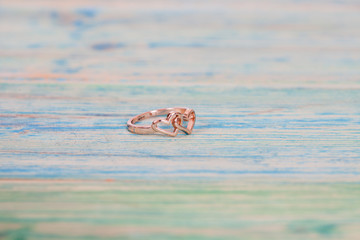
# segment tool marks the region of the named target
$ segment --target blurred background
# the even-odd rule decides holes
[[[358,84],[359,66],[359,3],[355,1],[333,1],[329,0],[309,1],[264,0],[244,1],[225,0],[221,1],[157,1],[106,1],[86,0],[57,2],[44,0],[24,1],[1,1],[0,11],[1,57],[0,68],[2,80],[22,80],[79,82],[90,81],[105,83],[177,85],[195,84],[257,86],[261,84],[267,86],[313,86],[324,85],[328,87],[337,88]]]

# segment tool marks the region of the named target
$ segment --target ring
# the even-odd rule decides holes
[[[179,108],[164,108],[146,112],[138,115],[128,120],[127,125],[128,130],[133,133],[138,134],[153,134],[158,133],[174,137],[178,134],[179,130],[180,130],[187,134],[191,134],[194,126],[196,118],[195,111],[189,108],[177,107]],[[147,125],[141,126],[134,124],[145,119],[162,115],[167,115],[166,118],[162,118],[154,120],[151,125]],[[157,125],[162,124],[170,125],[171,124],[174,128],[173,132],[162,129]],[[188,122],[187,126],[185,127],[182,125],[184,121]]]

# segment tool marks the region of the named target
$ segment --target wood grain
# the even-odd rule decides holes
[[[75,239],[191,239],[281,239],[357,239],[360,209],[358,202],[360,191],[359,185],[341,181],[318,180],[310,182],[305,180],[288,182],[288,178],[278,179],[274,178],[262,179],[246,177],[242,179],[221,181],[207,180],[156,180],[107,181],[21,180],[1,180],[0,185],[2,192],[0,199],[0,221],[7,222],[3,227],[5,236],[15,239],[23,238],[32,239],[60,239],[64,238]]]
[[[346,239],[357,239],[360,234],[360,162],[360,30],[360,4],[356,1],[308,1],[256,0],[251,2],[226,0],[204,1],[114,1],[84,0],[55,2],[43,0],[0,1],[0,239]],[[125,123],[130,117],[149,110],[182,105],[196,110],[197,121],[192,135],[173,138],[154,135],[140,136],[126,132]]]

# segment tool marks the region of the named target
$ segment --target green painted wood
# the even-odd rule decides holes
[[[263,179],[247,177],[238,180],[208,181],[189,180],[153,181],[136,180],[132,181],[64,181],[4,180],[0,182],[2,193],[0,197],[0,222],[7,222],[1,225],[4,239],[140,239],[299,239],[358,239],[360,208],[359,204],[360,187],[349,180],[319,180],[315,181],[299,180],[289,182],[286,178],[281,179],[273,178]]]
[[[33,0],[0,1],[0,239],[269,239],[358,239],[360,235],[359,189],[360,177],[360,59],[359,4],[355,1],[273,1],[257,0],[249,2],[231,0],[199,1],[116,1],[84,0],[60,2]],[[149,110],[177,106],[195,108],[197,119],[193,134],[170,138],[156,135],[140,136],[126,132],[125,123],[130,117]]]

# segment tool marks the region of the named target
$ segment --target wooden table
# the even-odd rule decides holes
[[[358,1],[291,1],[273,0],[237,1],[233,0],[197,1],[171,1],[153,0],[119,1],[81,0],[77,1],[14,0],[0,2],[0,239],[219,239],[343,239],[359,239],[360,231],[360,8]],[[125,124],[130,117],[149,110],[183,105],[195,109],[197,120],[193,134],[172,138],[156,135],[135,135],[127,132]]]

